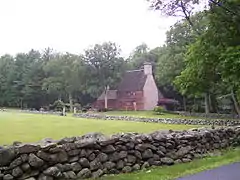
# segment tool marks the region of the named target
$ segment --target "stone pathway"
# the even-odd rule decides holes
[[[240,180],[240,163],[232,163],[234,164],[227,165],[214,169],[202,172],[197,174],[184,177],[176,179],[179,180]]]

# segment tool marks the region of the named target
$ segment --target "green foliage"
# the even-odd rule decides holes
[[[159,115],[163,114],[163,113],[167,112],[165,108],[162,106],[156,106],[153,111]]]
[[[65,103],[64,102],[60,100],[56,100],[51,106],[51,108],[53,108],[55,110],[62,111],[63,107],[65,107]]]
[[[76,108],[79,110],[80,110],[82,106],[81,105],[80,103],[75,103],[74,106]]]
[[[178,22],[171,27],[169,31],[168,30],[166,34],[167,38],[166,41],[166,45],[164,46],[160,49],[158,59],[157,66],[156,70],[157,70],[156,76],[158,84],[162,86],[171,85],[173,85],[173,80],[174,80],[176,76],[180,75],[181,71],[185,68],[185,53],[186,53],[189,46],[190,45],[195,42],[199,35],[197,32],[192,30],[192,28],[186,20],[181,20],[183,21]],[[206,29],[206,25],[207,19],[206,21],[205,13],[201,12],[200,12],[192,16],[192,21],[194,24],[194,26],[197,31],[202,33]]]
[[[127,60],[128,64],[128,69],[141,69],[143,66],[145,62],[150,62],[153,66],[153,72],[155,72],[157,60],[158,60],[159,50],[159,48],[157,48],[150,50],[146,44],[144,43],[136,47]]]
[[[101,108],[103,109],[98,109],[98,112],[108,112],[110,110],[106,108]]]
[[[185,18],[172,26],[166,33],[166,41],[165,45],[154,49],[149,49],[145,43],[141,44],[135,48],[129,58],[125,59],[120,56],[120,49],[114,42],[106,42],[101,44],[97,44],[86,50],[83,54],[79,55],[67,53],[60,53],[53,51],[50,47],[41,52],[32,50],[27,53],[18,53],[16,56],[4,55],[0,57],[0,106],[28,108],[39,108],[51,104],[58,99],[68,103],[72,112],[75,102],[84,105],[90,103],[104,91],[109,85],[111,90],[116,88],[125,70],[142,68],[144,62],[148,61],[153,64],[153,72],[159,86],[164,87],[169,93],[169,89],[177,90],[183,95],[186,100],[186,107],[191,106],[201,106],[202,99],[205,98],[206,106],[208,100],[213,112],[217,112],[217,98],[229,94],[235,105],[235,110],[239,103],[240,93],[240,68],[239,56],[240,46],[240,30],[239,26],[240,20],[240,15],[239,0],[227,1],[218,1],[222,4],[208,3],[209,8],[203,12],[193,13],[194,6],[203,2],[202,0],[196,1],[149,0],[154,10],[161,10],[162,13],[169,16],[182,14]]]
[[[120,50],[115,43],[107,42],[102,44],[97,44],[91,49],[85,51],[84,55],[78,55],[67,53],[58,53],[49,48],[45,49],[41,54],[39,51],[32,50],[27,53],[19,53],[14,57],[7,55],[0,57],[0,106],[28,108],[38,108],[51,104],[58,99],[69,103],[70,111],[73,111],[74,103],[86,104],[89,103],[103,92],[104,88],[108,85],[112,88],[116,86],[126,68],[126,64],[123,58],[119,56]]]
[[[84,57],[84,61],[86,65],[86,68],[87,74],[85,74],[85,82],[86,92],[90,94],[95,97],[97,97],[104,91],[107,86],[110,86],[110,88],[115,88],[115,87],[121,78],[123,71],[124,73],[125,67],[125,63],[124,59],[120,56],[120,50],[118,46],[114,43],[110,42],[105,42],[107,43],[100,44],[96,44],[94,47],[89,49],[85,51]]]
[[[233,96],[239,88],[238,78],[239,80],[239,62],[238,64],[239,54],[240,31],[239,27],[240,17],[236,15],[233,15],[225,9],[214,4],[211,4],[210,10],[205,15],[208,19],[207,29],[198,37],[196,42],[192,43],[189,47],[185,57],[186,66],[179,76],[175,79],[174,83],[182,94],[186,94],[199,97],[205,95],[206,106],[209,98],[231,93],[235,106],[236,111],[239,113],[237,99]],[[222,5],[229,8],[234,11],[240,13],[240,10],[237,2],[231,1],[223,1]]]

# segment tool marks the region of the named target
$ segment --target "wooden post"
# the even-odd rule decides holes
[[[137,105],[135,101],[133,102],[134,110],[135,111],[137,111]]]
[[[64,105],[63,110],[63,116],[67,115],[66,114],[66,109]]]
[[[104,97],[105,101],[105,109],[108,109],[108,99],[107,95],[108,95],[109,86],[106,86],[105,89],[105,99]]]

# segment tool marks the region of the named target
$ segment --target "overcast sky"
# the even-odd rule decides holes
[[[66,51],[79,54],[85,49],[92,45],[106,41],[112,41],[117,43],[121,47],[123,56],[128,55],[136,46],[144,42],[151,48],[159,46],[163,44],[165,40],[165,31],[177,20],[168,18],[161,17],[160,14],[149,10],[148,3],[144,0],[0,0],[0,21],[1,25],[0,34],[0,55],[7,53],[15,54],[19,52],[28,52],[31,48],[41,50],[47,47],[51,47],[62,52]]]

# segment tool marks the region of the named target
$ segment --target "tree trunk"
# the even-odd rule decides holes
[[[210,110],[209,109],[210,105],[209,107],[209,94],[207,93],[204,94],[205,104],[205,113],[208,114],[209,114]]]
[[[216,98],[217,97],[213,94],[212,94],[209,99],[210,101],[210,103],[209,103],[211,107],[211,112],[216,113],[218,112],[218,104]]]
[[[60,93],[58,96],[58,100],[61,101],[62,100],[61,95]]]
[[[21,97],[21,101],[20,103],[21,105],[20,104],[22,110],[23,108],[23,99]]]
[[[231,95],[234,105],[235,111],[236,111],[239,116],[240,114],[240,110],[238,102],[233,90],[231,90]]]
[[[186,113],[187,110],[186,103],[186,99],[184,95],[183,98],[183,108]]]
[[[69,98],[70,110],[71,114],[73,111],[73,100],[72,95],[73,94],[69,93]]]

